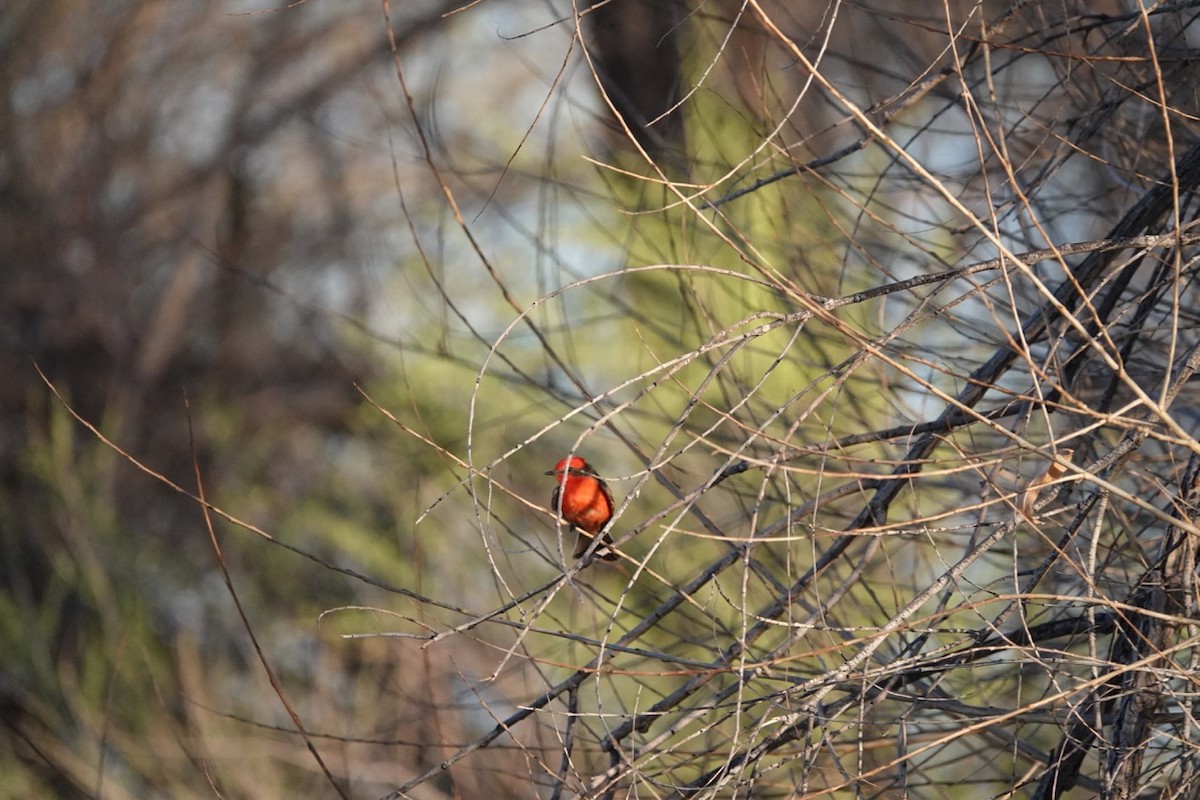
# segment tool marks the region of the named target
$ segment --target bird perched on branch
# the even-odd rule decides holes
[[[552,494],[551,507],[572,529],[580,532],[573,557],[578,558],[585,554],[590,544],[590,540],[600,533],[612,518],[615,506],[611,492],[595,470],[581,457],[563,458],[552,470],[544,474],[556,476],[558,483]],[[610,545],[613,539],[605,532],[601,537],[602,545],[595,551],[598,557],[611,561],[619,560],[617,554],[605,545]]]

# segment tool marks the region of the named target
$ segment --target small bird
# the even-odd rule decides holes
[[[595,470],[581,457],[571,457],[560,460],[553,470],[544,473],[557,477],[559,485],[554,489],[551,500],[551,508],[561,515],[571,528],[580,532],[573,557],[578,558],[585,555],[592,539],[606,526],[613,516],[615,505],[611,492]],[[595,554],[604,560],[615,561],[620,557],[612,550],[602,545]],[[605,532],[600,540],[605,544],[612,544],[612,538]]]
[[[1056,461],[1050,461],[1044,470],[1029,483],[1021,497],[1019,508],[1020,512],[1027,518],[1032,519],[1039,493],[1043,488],[1056,482],[1067,473],[1068,468]],[[1057,456],[1062,462],[1070,463],[1074,453],[1074,449],[1058,449]]]

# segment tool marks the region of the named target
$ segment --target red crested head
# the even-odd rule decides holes
[[[552,470],[544,474],[562,477],[566,474],[576,474],[582,472],[591,473],[593,470],[583,458],[576,456],[560,460]]]

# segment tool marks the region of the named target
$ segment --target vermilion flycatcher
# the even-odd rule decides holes
[[[611,492],[595,470],[583,459],[578,457],[560,460],[554,469],[544,474],[556,476],[559,485],[554,489],[551,500],[551,508],[569,524],[570,529],[580,531],[573,557],[578,558],[585,554],[590,544],[590,540],[606,526],[613,516],[615,505]],[[615,562],[619,557],[611,549],[602,546],[597,551],[597,557]],[[605,532],[600,540],[605,544],[611,544],[613,539]]]

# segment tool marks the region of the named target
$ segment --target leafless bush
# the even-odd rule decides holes
[[[1200,462],[1194,378],[1200,359],[1195,278],[1200,147],[1195,57],[1200,5],[889,3],[685,2],[382,8],[365,51],[347,45],[364,20],[310,3],[227,23],[255,68],[216,73],[236,106],[210,155],[128,180],[129,214],[92,207],[113,256],[84,260],[112,274],[113,303],[143,293],[127,314],[55,315],[47,297],[83,309],[106,297],[65,276],[82,252],[75,239],[5,217],[8,252],[25,255],[2,301],[61,400],[92,428],[131,495],[114,518],[135,529],[147,479],[128,470],[135,460],[219,558],[205,567],[243,600],[199,649],[179,639],[171,673],[156,765],[138,760],[120,723],[111,758],[149,787],[188,783],[188,768],[232,793],[315,791],[360,797],[954,797],[1189,797],[1197,794],[1195,519]],[[615,490],[617,564],[573,560],[543,473],[568,453],[584,454]],[[188,54],[211,66],[218,46],[193,39],[141,74],[151,91],[88,94],[61,110],[56,151],[101,153],[107,142],[85,123],[168,113]],[[43,174],[35,136],[10,133],[9,175],[21,173],[55,215],[76,174],[96,183],[79,197],[105,198],[156,149],[132,134],[107,158],[82,157]],[[62,741],[21,676],[3,701],[17,710],[6,730],[28,772],[87,787],[86,770],[46,743]],[[147,55],[138,31],[171,15],[132,3],[112,27],[96,86]],[[39,483],[86,507],[85,464],[46,457]],[[240,428],[209,407],[181,412],[180,388],[229,387]],[[272,624],[313,604],[326,637],[294,641]],[[78,736],[104,776],[107,715],[96,713]],[[71,513],[37,518],[65,542],[96,541]],[[389,277],[361,270],[364,238],[388,243]],[[92,373],[69,358],[73,342],[101,348],[114,362]],[[275,470],[239,461],[243,442],[286,457]],[[201,242],[190,266],[161,242]],[[238,769],[228,742],[271,771]],[[28,409],[29,385],[4,401],[31,419]],[[38,272],[45,251],[64,272]]]

